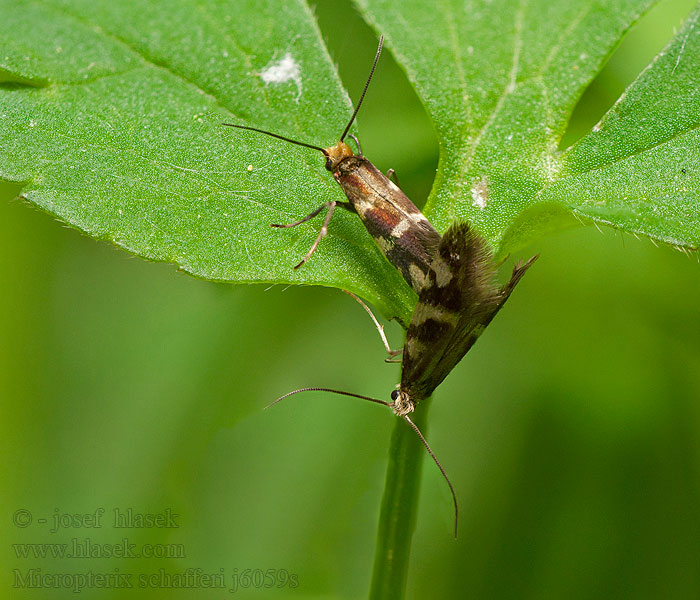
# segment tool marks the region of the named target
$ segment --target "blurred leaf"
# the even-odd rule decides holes
[[[25,183],[21,195],[93,237],[106,239],[148,259],[173,262],[184,270],[203,278],[238,282],[317,283],[350,289],[369,299],[387,314],[408,320],[414,296],[394,269],[387,263],[357,218],[338,210],[323,248],[297,273],[291,269],[309,249],[320,224],[312,223],[290,230],[273,230],[269,224],[295,221],[330,198],[343,197],[319,154],[258,135],[220,127],[222,121],[254,124],[323,145],[336,141],[352,110],[324,47],[309,9],[301,0],[199,4],[189,0],[170,3],[57,0],[43,3],[1,1],[3,44],[0,60],[0,114],[0,177]],[[261,75],[282,61],[289,67],[277,83]]]
[[[699,41],[695,14],[661,57],[631,87],[599,131],[590,134],[568,154],[559,153],[558,146],[576,102],[628,28],[653,3],[649,0],[597,1],[498,0],[491,2],[446,1],[436,5],[419,0],[397,3],[384,0],[357,0],[377,30],[386,33],[389,44],[423,99],[437,129],[441,147],[440,168],[426,212],[440,230],[456,219],[472,221],[502,252],[512,251],[545,231],[573,223],[570,213],[574,212],[680,245],[694,247],[698,241],[696,193],[699,154],[692,130],[698,120],[697,74],[700,70]],[[664,142],[664,146],[619,164],[611,164]],[[585,173],[597,167],[601,172]]]

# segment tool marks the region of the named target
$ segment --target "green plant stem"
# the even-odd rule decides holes
[[[380,515],[372,581],[369,600],[403,599],[405,594],[412,537],[416,521],[422,464],[426,451],[418,437],[405,420],[397,418],[390,445],[388,466]],[[420,403],[418,410],[412,415],[412,419],[425,435],[429,400],[425,400]]]

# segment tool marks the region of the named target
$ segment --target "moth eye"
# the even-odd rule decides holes
[[[325,168],[330,171],[333,171],[334,169],[333,163],[331,159],[329,157],[326,161]]]
[[[392,401],[396,401],[398,399],[400,392],[399,390],[393,390],[391,393],[391,397]]]

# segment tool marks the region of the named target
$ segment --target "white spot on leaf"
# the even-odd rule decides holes
[[[265,84],[282,84],[291,81],[293,81],[297,89],[297,103],[302,92],[302,84],[299,64],[294,59],[290,53],[286,53],[282,59],[270,62],[259,75],[262,80]]]
[[[554,181],[560,174],[560,162],[551,154],[545,154],[538,163],[539,169],[543,176],[549,181]]]
[[[488,178],[484,175],[479,179],[474,181],[471,188],[472,204],[482,210],[485,209],[488,201],[489,185]]]

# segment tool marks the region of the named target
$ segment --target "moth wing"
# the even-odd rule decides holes
[[[402,386],[415,401],[428,397],[465,355],[497,313],[527,269],[537,257],[533,258],[525,264],[516,266],[509,281],[501,288],[495,282],[495,267],[492,254],[482,237],[465,223],[453,225],[447,230],[433,259],[426,288],[421,292],[407,333],[402,372]]]
[[[480,320],[478,312],[488,313],[491,307],[484,303],[491,303],[495,292],[490,282],[493,276],[492,258],[481,238],[466,224],[454,224],[446,231],[433,258],[425,287],[421,292],[408,329],[403,357],[402,386],[416,401],[428,397],[466,352],[469,347],[462,348],[469,331],[460,331],[461,326],[473,331]]]
[[[441,236],[421,212],[402,191],[370,162],[362,156],[354,156],[342,162],[334,176],[367,229],[385,256],[401,273],[409,285],[419,294],[423,286],[430,267],[430,263],[441,241]]]
[[[465,312],[461,317],[452,337],[448,342],[433,371],[430,382],[431,387],[423,391],[429,396],[471,348],[507,300],[511,293],[526,271],[538,257],[534,256],[524,264],[520,263],[514,267],[513,272],[509,280],[503,287],[499,289],[495,297],[489,298],[480,309],[471,313]]]

